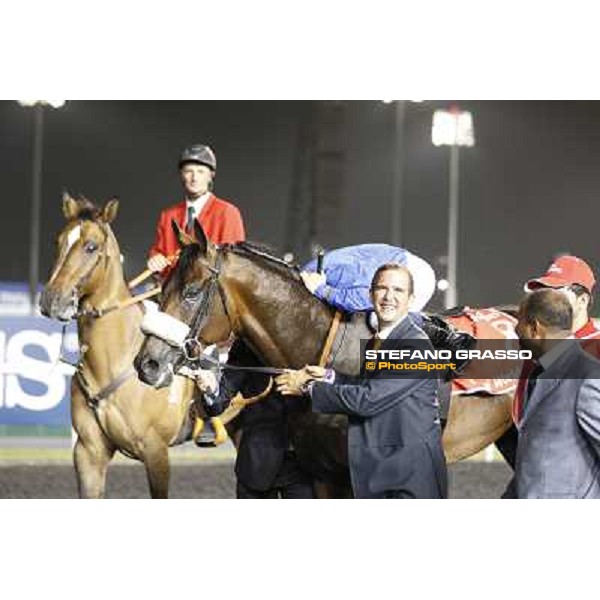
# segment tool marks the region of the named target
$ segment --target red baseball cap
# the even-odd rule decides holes
[[[525,286],[526,291],[530,291],[543,287],[559,288],[575,284],[579,284],[591,293],[596,282],[593,272],[587,263],[581,259],[575,256],[566,255],[558,258],[550,265],[546,273],[542,276],[538,278],[529,280]]]

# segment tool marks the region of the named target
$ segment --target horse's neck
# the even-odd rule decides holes
[[[106,278],[88,295],[82,305],[84,308],[95,309],[107,309],[131,297],[131,294],[123,277],[123,273],[120,265],[113,271],[112,265],[109,265]]]
[[[122,309],[116,309],[99,318],[83,317],[78,320],[79,346],[85,349],[84,364],[96,379],[104,380],[108,377],[114,377],[130,366],[143,338],[140,328],[143,315],[138,304]],[[87,297],[83,304],[84,308],[106,309],[116,306],[121,302],[130,298],[131,294],[125,281],[118,251],[115,256],[111,256],[102,282]]]
[[[335,311],[308,292],[301,281],[290,274],[284,274],[259,266],[249,259],[242,259],[244,263],[240,269],[246,282],[244,286],[238,279],[235,292],[237,315],[241,329],[239,333],[269,365],[281,367],[297,367],[317,363],[331,325]]]

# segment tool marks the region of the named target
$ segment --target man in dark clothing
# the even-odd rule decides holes
[[[392,378],[380,371],[364,371],[360,378],[348,377],[320,367],[310,366],[298,371],[291,371],[277,378],[278,390],[285,395],[310,395],[314,412],[347,414],[349,420],[348,443],[349,463],[354,495],[358,498],[443,498],[447,496],[447,476],[445,459],[442,447],[437,397],[438,381],[431,377]],[[426,334],[408,317],[408,308],[413,295],[413,282],[409,270],[398,264],[392,263],[381,266],[376,272],[371,285],[371,294],[378,321],[378,340],[372,340],[374,350],[379,346],[383,350],[400,348],[411,350],[417,347],[433,349]]]
[[[309,474],[300,467],[291,444],[288,428],[288,411],[295,409],[275,391],[271,391],[266,398],[245,408],[236,419],[235,425],[241,432],[235,467],[238,498],[314,498],[313,482]],[[251,371],[226,370],[218,385],[211,371],[202,371],[197,380],[200,388],[205,394],[207,411],[214,416],[222,413],[239,391],[245,397],[255,396],[265,391],[269,383],[269,376]],[[237,341],[230,351],[228,364],[243,366],[263,366],[243,342]]]

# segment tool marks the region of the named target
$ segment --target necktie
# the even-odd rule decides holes
[[[186,231],[187,234],[192,235],[194,232],[194,210],[193,206],[188,206],[187,212]]]
[[[538,364],[533,370],[530,375],[527,381],[527,395],[525,399],[525,404],[528,402],[532,395],[536,384],[539,377],[543,371],[543,367]]]

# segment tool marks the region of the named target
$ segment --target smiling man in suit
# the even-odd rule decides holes
[[[298,371],[291,371],[279,376],[276,381],[280,392],[285,395],[309,394],[314,412],[347,414],[349,421],[348,439],[349,465],[354,495],[358,498],[443,498],[447,496],[447,472],[442,446],[437,396],[438,384],[437,377],[418,376],[404,377],[390,377],[389,373],[378,371],[365,371],[360,378],[348,377],[320,367],[310,366]],[[413,295],[413,280],[407,268],[396,263],[388,263],[376,270],[371,286],[371,295],[378,322],[378,331],[372,347],[384,349],[433,349],[428,337],[407,315]]]
[[[540,289],[525,297],[520,306],[517,330],[522,346],[532,352],[536,366],[526,382],[523,407],[517,416],[519,433],[515,474],[516,492],[518,498],[600,498],[600,363],[583,350],[580,343],[571,336],[573,312],[568,298],[556,289]]]

